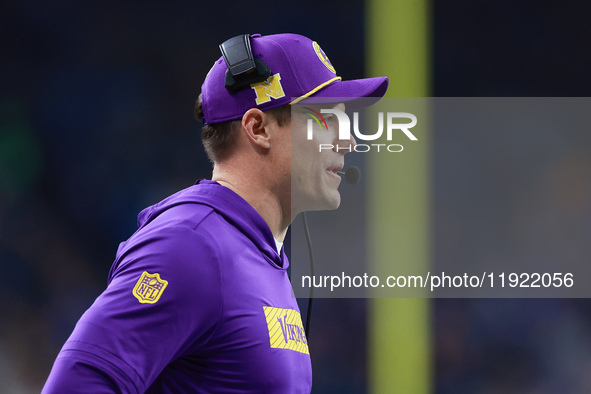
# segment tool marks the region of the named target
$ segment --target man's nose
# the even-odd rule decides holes
[[[335,148],[334,150],[338,153],[343,153],[343,154],[351,152],[353,152],[355,147],[357,143],[353,135],[354,134],[349,134],[349,138],[347,139],[339,139],[338,132],[337,135],[335,139],[335,143],[333,144]]]

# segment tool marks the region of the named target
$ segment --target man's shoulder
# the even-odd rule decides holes
[[[182,266],[191,267],[197,265],[186,262],[193,262],[198,255],[200,262],[216,257],[213,245],[213,235],[221,230],[224,223],[210,206],[192,203],[183,203],[171,206],[161,212],[147,223],[143,224],[131,237],[119,245],[114,263],[111,271],[111,275],[120,270],[132,266],[147,265],[154,269],[160,266]]]
[[[214,181],[200,180],[195,185],[179,191],[171,195],[159,202],[142,210],[138,216],[138,226],[140,232],[144,227],[157,228],[164,224],[168,226],[175,225],[182,225],[197,228],[202,221],[213,213],[223,216],[234,216],[247,209],[247,204],[239,195]]]
[[[127,241],[120,243],[110,276],[132,266],[149,265],[154,269],[160,266],[191,267],[198,269],[204,264],[213,264],[229,255],[229,251],[236,249],[245,236],[240,218],[248,210],[241,198],[217,184],[207,183],[193,186],[176,193],[156,204],[143,210],[138,217],[139,228]]]
[[[144,226],[147,229],[159,229],[163,228],[196,229],[210,216],[215,214],[215,210],[210,206],[192,202],[185,202],[169,207],[160,213]]]

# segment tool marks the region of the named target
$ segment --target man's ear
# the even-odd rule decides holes
[[[251,108],[243,115],[241,125],[242,130],[251,142],[261,148],[268,149],[270,148],[269,120],[269,116],[262,111],[256,108]]]

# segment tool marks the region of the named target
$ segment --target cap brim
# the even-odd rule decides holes
[[[378,101],[385,95],[388,87],[388,77],[375,77],[362,79],[342,81],[338,80],[317,91],[308,97],[296,99],[297,104],[315,105],[316,104],[328,104],[338,102],[348,103],[350,105],[355,105],[356,99],[363,106],[368,106]],[[369,100],[365,98],[375,98],[375,100]],[[363,98],[366,100],[358,100]]]

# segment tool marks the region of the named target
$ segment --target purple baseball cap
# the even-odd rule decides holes
[[[284,105],[298,103],[305,99],[307,104],[313,104],[312,100],[320,100],[324,98],[339,98],[339,102],[347,102],[363,97],[383,97],[388,87],[388,77],[380,77],[343,81],[337,74],[325,53],[317,43],[304,36],[293,34],[281,34],[264,36],[255,33],[249,37],[254,59],[259,59],[266,63],[271,71],[271,76],[265,81],[254,83],[244,89],[234,92],[229,91],[225,86],[225,75],[228,68],[222,55],[214,64],[208,73],[202,86],[203,124],[218,123],[241,118],[248,109],[258,108],[264,111]]]

